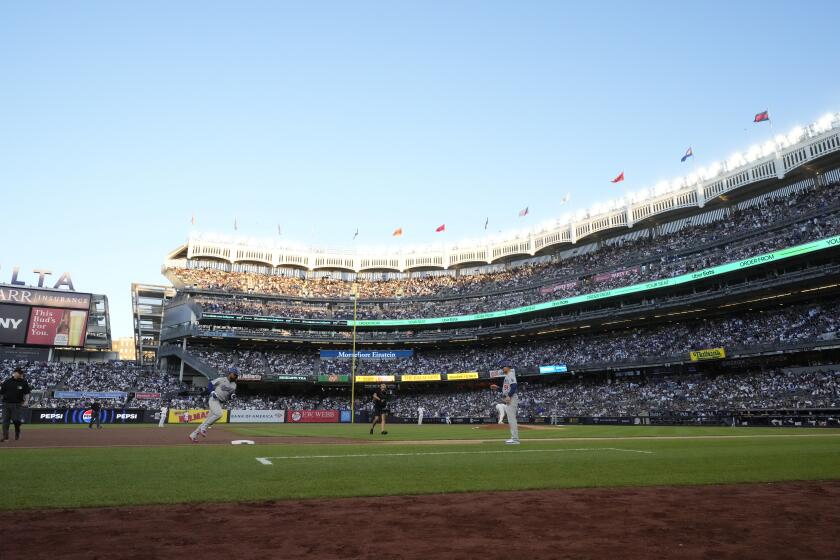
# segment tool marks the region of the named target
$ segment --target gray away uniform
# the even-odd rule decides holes
[[[209,415],[201,425],[193,432],[191,437],[196,437],[200,432],[204,432],[207,428],[221,418],[223,415],[222,403],[228,401],[236,389],[236,383],[230,381],[225,377],[220,377],[212,381],[214,388],[209,398]]]

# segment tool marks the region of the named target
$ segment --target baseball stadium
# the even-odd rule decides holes
[[[770,557],[838,558],[840,542],[831,535],[840,518],[840,196],[840,114],[834,113],[694,174],[646,190],[619,205],[613,202],[515,234],[408,251],[367,252],[198,233],[162,256],[166,285],[132,285],[137,360],[94,359],[97,340],[110,339],[107,297],[65,290],[2,285],[4,317],[20,317],[26,325],[19,336],[3,321],[2,378],[21,368],[31,388],[19,440],[5,428],[0,458],[7,477],[0,508],[27,532],[2,538],[3,558],[363,557],[410,558]],[[58,317],[56,325],[39,326],[42,317]],[[510,533],[518,535],[513,553],[508,546]]]

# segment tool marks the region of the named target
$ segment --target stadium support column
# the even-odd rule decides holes
[[[179,381],[181,383],[183,383],[184,365],[184,358],[186,351],[186,346],[187,342],[185,337],[182,341],[182,353],[180,362]]]
[[[706,200],[705,199],[705,194],[702,182],[698,181],[696,188],[696,193],[698,205],[699,208],[704,208]]]

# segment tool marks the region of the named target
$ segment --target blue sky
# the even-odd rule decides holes
[[[130,282],[164,282],[159,270],[166,254],[187,238],[193,213],[197,231],[231,233],[237,217],[241,235],[275,237],[280,223],[284,239],[347,247],[357,226],[360,244],[398,246],[480,237],[486,216],[492,232],[521,228],[681,175],[840,108],[840,54],[830,22],[840,19],[840,4],[833,2],[497,2],[312,2],[15,2],[0,6],[0,187],[2,194],[0,282],[9,282],[12,266],[71,271],[77,289],[109,295],[114,336],[130,335]],[[774,128],[751,124],[753,114],[770,108]],[[684,165],[678,159],[690,145],[697,156]],[[628,180],[618,187],[608,181],[623,170]],[[390,238],[396,226],[406,230],[401,240]],[[516,213],[527,205],[531,215],[520,220]],[[446,234],[433,233],[444,222]],[[560,205],[566,191],[572,202]]]

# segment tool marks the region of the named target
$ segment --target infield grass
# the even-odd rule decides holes
[[[4,473],[15,473],[14,483],[7,483],[0,495],[0,509],[56,507],[80,507],[216,501],[237,501],[581,487],[673,485],[840,479],[840,430],[707,428],[591,427],[523,431],[522,446],[503,446],[507,431],[472,430],[469,426],[394,426],[390,436],[371,436],[376,442],[395,437],[406,441],[397,445],[341,444],[297,444],[238,446],[216,445],[42,449],[8,449],[0,452],[0,467]],[[235,435],[306,435],[370,439],[365,426],[260,426],[224,427]],[[495,439],[491,442],[428,442],[445,438],[450,440]],[[728,434],[745,437],[714,439]]]

